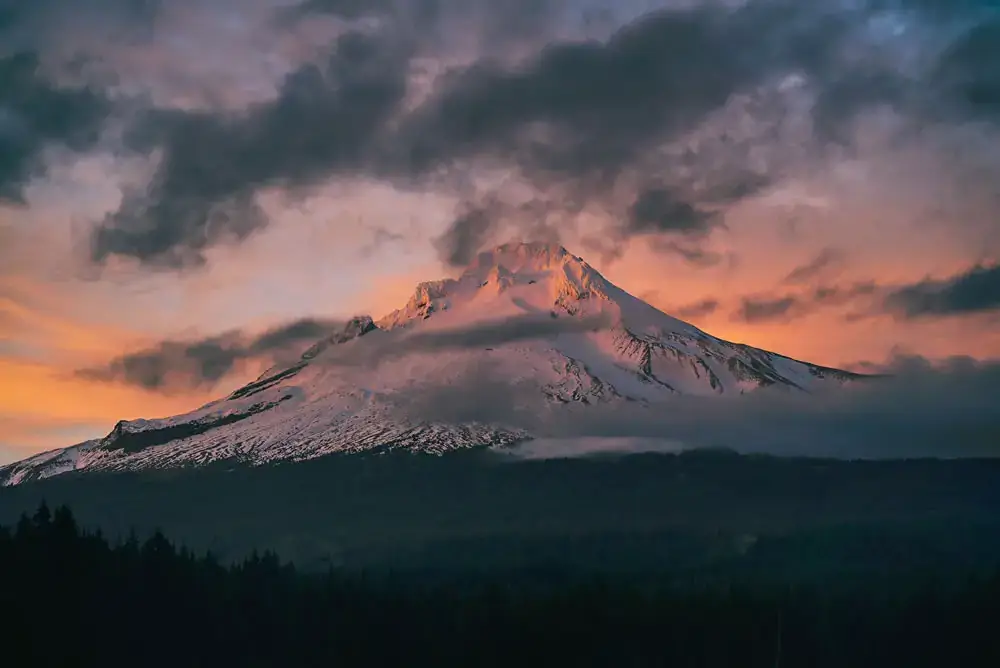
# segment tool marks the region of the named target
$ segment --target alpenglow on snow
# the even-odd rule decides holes
[[[75,471],[145,470],[228,461],[254,465],[278,461],[301,461],[336,453],[399,449],[439,453],[462,448],[505,447],[545,435],[545,424],[563,411],[611,411],[624,404],[668,411],[671,400],[681,395],[726,396],[769,388],[799,392],[851,382],[859,375],[806,363],[748,346],[727,342],[660,311],[612,284],[581,258],[554,244],[508,244],[480,254],[459,278],[421,283],[405,306],[379,320],[360,315],[308,349],[294,364],[273,368],[232,394],[184,415],[164,419],[120,421],[106,437],[39,455],[0,469],[0,484],[9,485]],[[424,414],[412,409],[413,399],[456,390],[483,410],[430,410]],[[477,393],[477,385],[506,388],[504,410],[493,410]]]

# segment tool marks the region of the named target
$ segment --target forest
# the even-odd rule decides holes
[[[125,538],[133,528],[141,537],[158,530],[199,553],[211,551],[224,563],[242,559],[254,549],[271,550],[303,570],[350,569],[408,571],[496,571],[531,568],[629,573],[666,573],[679,582],[772,577],[805,583],[855,572],[880,578],[905,572],[988,572],[1000,559],[1000,460],[848,461],[742,456],[720,451],[527,461],[472,449],[442,457],[401,452],[331,456],[305,462],[253,467],[234,465],[133,473],[79,473],[0,489],[0,524],[13,525],[23,513],[32,514],[41,502],[70,506],[82,526],[102,529],[111,541]]]
[[[197,554],[160,532],[117,539],[82,527],[66,505],[52,510],[43,503],[31,514],[0,530],[0,597],[5,619],[0,636],[9,665],[54,666],[449,666],[505,666],[518,665],[747,667],[1000,666],[1000,569],[963,577],[908,576],[888,583],[884,578],[803,586],[720,583],[679,589],[666,579],[629,580],[612,576],[501,572],[450,580],[420,580],[388,570],[303,572],[270,553],[254,553],[241,560],[223,562],[210,553]]]

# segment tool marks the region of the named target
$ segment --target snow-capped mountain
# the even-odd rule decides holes
[[[164,419],[122,421],[104,438],[45,453],[0,469],[0,484],[10,485],[78,470],[131,470],[201,465],[224,460],[258,465],[281,460],[305,460],[333,453],[399,448],[435,452],[478,446],[502,447],[544,435],[545,417],[558,415],[560,410],[613,410],[625,404],[666,412],[676,395],[732,395],[767,387],[806,392],[858,378],[852,373],[796,361],[780,355],[718,339],[639,300],[612,284],[582,259],[553,244],[509,244],[481,254],[458,279],[421,283],[405,307],[377,321],[367,316],[356,317],[305,352],[295,364],[275,367],[230,395],[187,414]],[[447,418],[456,393],[475,405],[477,378],[488,371],[492,383],[511,388],[519,412],[495,412],[494,419],[464,418],[459,410]],[[520,425],[514,415],[531,413],[536,419]],[[426,415],[412,409],[413,405],[432,406]],[[435,392],[440,392],[440,411],[434,410]]]

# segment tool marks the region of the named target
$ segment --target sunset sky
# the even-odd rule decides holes
[[[418,282],[454,274],[478,249],[511,240],[558,240],[627,291],[716,335],[825,365],[875,369],[895,356],[1000,358],[1000,5],[992,0],[136,0],[0,0],[0,463],[106,434],[118,419],[165,416],[192,409],[253,376],[271,361],[268,346],[249,346],[211,381],[138,386],[84,372],[125,354],[180,342],[245,340],[307,320],[324,322],[366,312],[377,318],[404,304]]]

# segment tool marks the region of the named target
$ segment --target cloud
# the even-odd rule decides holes
[[[527,380],[510,378],[504,373],[501,362],[486,359],[474,361],[459,372],[455,382],[442,386],[429,387],[422,383],[414,390],[406,390],[389,395],[385,399],[392,414],[414,421],[435,421],[454,424],[534,424],[536,417],[524,403],[525,397],[534,397],[541,404],[545,399],[532,393],[538,390]]]
[[[1000,310],[1000,266],[977,265],[965,272],[942,280],[926,280],[896,289],[885,297],[884,306],[889,311],[911,319],[940,316],[963,315]]]
[[[451,349],[476,348],[486,346],[495,346],[522,341],[555,336],[563,334],[591,332],[611,326],[611,322],[605,314],[580,317],[558,317],[553,314],[540,315],[528,314],[520,316],[478,323],[463,327],[418,332],[408,335],[393,343],[392,354],[399,355],[417,352],[433,352]]]
[[[152,30],[162,6],[161,0],[88,0],[84,4],[66,0],[36,0],[32,2],[21,2],[17,0],[0,0],[0,35],[21,47],[40,49],[54,48],[59,37],[72,30],[84,31],[102,27],[105,35],[123,36],[126,31],[132,35],[147,33]]]
[[[742,303],[737,315],[739,319],[749,323],[754,323],[772,320],[785,320],[789,315],[800,303],[795,296],[787,295],[773,298],[761,297],[746,297],[742,299]]]
[[[568,24],[574,17],[574,5],[560,0],[510,0],[500,3],[483,0],[305,0],[299,4],[280,13],[283,20],[306,21],[315,15],[326,15],[349,21],[367,18],[375,18],[421,38],[430,45],[473,35],[476,41],[488,49],[551,33],[560,19]]]
[[[932,24],[943,11],[951,21],[977,21],[973,3],[948,6],[912,2],[890,8],[876,1],[825,12],[817,4],[775,1],[748,2],[736,9],[706,4],[649,11],[604,39],[556,38],[536,55],[513,62],[483,57],[470,66],[458,66],[439,79],[427,100],[402,120],[393,141],[397,151],[383,168],[418,175],[474,165],[511,169],[540,190],[564,185],[563,201],[600,204],[613,218],[647,187],[635,177],[655,172],[669,179],[662,187],[697,211],[736,204],[843,150],[858,151],[857,121],[878,108],[889,107],[918,124],[965,121],[961,114],[940,115],[936,100],[955,96],[933,72],[936,55]],[[953,57],[959,69],[992,61]],[[635,229],[626,210],[620,232],[627,235]]]
[[[868,297],[879,293],[883,289],[873,281],[861,281],[848,286],[819,286],[812,293],[812,298],[815,304],[829,306],[847,304],[858,298]]]
[[[5,57],[0,53],[0,203],[23,203],[24,188],[33,179],[45,174],[46,166],[41,152],[54,144],[80,153],[96,145],[103,125],[109,113],[109,103],[102,93],[86,88],[61,87],[41,73],[38,55],[30,52],[19,52]]]
[[[375,330],[347,346],[330,346],[311,363],[347,369],[363,367],[374,368],[382,364],[412,355],[481,349],[537,339],[554,337],[565,334],[592,332],[612,325],[610,319],[604,313],[581,317],[559,317],[554,314],[541,314],[529,313],[524,315],[477,322],[437,329],[411,331],[407,329]]]
[[[955,71],[985,81],[980,63],[965,52],[981,52],[983,39],[969,32],[944,55],[939,68],[907,58],[900,36],[908,29],[919,37],[926,25],[894,8],[899,32],[881,34],[875,20],[889,21],[880,2],[828,13],[814,3],[754,0],[736,8],[717,3],[661,7],[633,19],[623,8],[626,24],[603,38],[579,27],[586,8],[553,0],[520,0],[514,4],[440,0],[364,3],[347,0],[306,0],[292,10],[298,22],[328,13],[349,19],[377,13],[375,23],[350,22],[326,64],[305,64],[287,77],[276,98],[240,112],[159,110],[145,115],[131,134],[131,148],[149,153],[159,166],[147,190],[127,193],[122,206],[96,226],[92,247],[97,262],[120,254],[151,266],[183,267],[204,262],[204,252],[215,245],[249,238],[269,223],[255,199],[265,189],[296,196],[327,180],[341,177],[378,179],[398,187],[449,192],[460,200],[456,224],[440,242],[467,256],[461,232],[484,228],[479,195],[468,196],[468,181],[499,172],[536,190],[543,213],[562,212],[568,225],[588,206],[605,212],[619,236],[657,232],[689,234],[720,219],[725,210],[796,174],[806,160],[823,160],[829,143],[851,143],[857,118],[883,104],[919,117],[937,93],[958,96]],[[704,267],[721,258],[692,243],[660,246]],[[972,16],[970,4],[932,9],[956,17]],[[651,173],[666,181],[653,188],[643,178]],[[907,3],[906,8],[929,13],[928,4]],[[438,31],[455,39],[437,41]]]
[[[191,392],[168,394],[145,391],[134,386],[92,381],[65,373],[65,369],[47,364],[0,358],[0,376],[5,380],[0,386],[0,441],[17,446],[29,446],[36,452],[106,435],[118,420],[139,418],[154,415],[178,415],[217,398],[209,392]],[[54,431],[60,426],[78,425],[80,433],[58,433]],[[19,453],[18,460],[32,453],[25,450]],[[83,425],[91,425],[93,429],[85,429]]]
[[[725,255],[706,248],[700,240],[688,240],[681,242],[671,240],[667,241],[654,239],[650,244],[651,248],[660,252],[675,254],[688,263],[696,267],[703,268],[715,267],[727,261],[732,265],[738,261],[738,257],[733,254]]]
[[[359,249],[359,255],[363,257],[370,257],[387,245],[406,241],[407,237],[405,234],[394,232],[380,226],[376,225],[370,228],[371,234],[371,240]]]
[[[690,318],[695,319],[710,315],[714,313],[719,309],[720,305],[719,301],[713,298],[709,298],[701,301],[689,304],[683,305],[672,310],[673,314],[681,318]]]
[[[689,203],[681,200],[668,190],[663,188],[652,188],[641,192],[636,198],[629,210],[627,230],[632,233],[675,234],[688,237],[701,237],[719,223],[718,216],[710,212],[701,210]]]
[[[845,262],[846,253],[840,249],[829,247],[824,249],[808,262],[796,267],[784,278],[783,283],[788,284],[800,284],[809,282],[813,279],[838,268]]]
[[[938,66],[936,73],[945,90],[974,113],[995,120],[1000,120],[1000,52],[1000,18],[994,14],[991,19],[975,25],[969,29],[945,51]]]
[[[496,225],[497,210],[487,205],[468,206],[467,208],[454,219],[442,235],[436,239],[435,243],[442,261],[453,267],[463,267],[469,264],[488,240]]]
[[[352,32],[342,36],[324,66],[308,64],[287,76],[275,100],[257,104],[242,114],[224,115],[208,111],[150,111],[131,132],[131,148],[160,154],[158,168],[146,192],[128,193],[119,209],[105,218],[92,235],[92,256],[99,262],[118,254],[152,265],[179,267],[202,263],[204,250],[225,240],[243,240],[266,225],[268,220],[254,199],[260,190],[272,187],[294,191],[317,185],[332,174],[362,171],[372,145],[406,94],[406,54],[379,37]]]
[[[553,337],[565,334],[592,332],[612,326],[607,315],[602,313],[583,317],[559,317],[554,314],[531,314],[485,321],[442,329],[422,330],[411,333],[405,330],[390,331],[377,338],[373,337],[364,339],[358,347],[347,349],[334,349],[324,359],[324,363],[342,366],[376,366],[384,362],[414,354],[433,353],[501,346],[522,341]]]
[[[625,212],[621,223],[612,223],[609,233],[599,238],[587,238],[586,245],[601,254],[604,261],[609,263],[621,259],[629,240],[635,237],[644,237],[650,247],[660,253],[676,255],[691,265],[702,268],[713,267],[725,261],[726,256],[707,248],[708,237],[713,230],[725,226],[721,212],[703,209],[681,198],[670,189],[657,186],[641,189]]]
[[[101,366],[78,370],[74,375],[83,380],[126,384],[157,392],[171,392],[211,387],[250,361],[281,364],[298,362],[304,348],[345,327],[341,322],[305,319],[273,328],[255,336],[236,331],[197,340],[164,341],[152,347],[118,357]],[[381,332],[381,336],[359,339],[360,346],[321,348],[326,352],[313,363],[347,367],[376,366],[385,361],[415,354],[494,346],[569,333],[593,331],[611,325],[604,315],[580,318],[558,318],[551,315],[529,315],[477,323],[460,327],[411,333],[403,330]],[[352,328],[345,340],[353,339],[357,332]]]
[[[427,102],[404,123],[409,167],[419,172],[450,163],[457,158],[486,157],[518,166],[530,180],[593,177],[587,184],[611,183],[622,170],[659,155],[677,170],[698,162],[701,156],[689,151],[669,159],[658,149],[689,134],[736,97],[796,76],[818,93],[811,106],[816,128],[845,126],[862,111],[887,101],[888,82],[901,87],[907,79],[877,57],[862,64],[844,56],[851,46],[878,48],[866,35],[869,10],[820,12],[812,4],[758,1],[733,9],[714,4],[656,9],[626,25],[605,40],[567,40],[552,43],[533,58],[513,66],[486,60],[448,75]],[[728,162],[696,177],[705,201],[732,203],[760,191],[781,174],[759,170],[753,141],[730,153]],[[784,111],[760,104],[743,107],[743,114],[772,114]],[[778,139],[772,134],[755,138],[769,144]],[[742,123],[763,121],[751,116]]]
[[[795,9],[784,12],[755,3],[732,12],[711,7],[650,13],[620,30],[606,42],[573,42],[553,44],[528,63],[513,70],[485,61],[449,77],[425,106],[408,123],[414,149],[412,167],[421,170],[466,155],[488,155],[504,158],[527,169],[577,174],[610,173],[631,162],[638,153],[701,120],[709,112],[722,106],[731,94],[762,79],[766,75],[797,64],[813,69],[825,60],[836,30],[806,31],[809,35],[792,31]],[[524,135],[533,126],[539,133]]]
[[[472,242],[487,236],[484,206],[461,192],[476,167],[496,168],[536,190],[535,212],[569,214],[563,222],[593,204],[615,216],[621,207],[620,179],[630,170],[678,173],[678,184],[639,188],[615,233],[622,237],[653,232],[686,234],[690,242],[669,249],[696,265],[716,265],[722,257],[694,245],[689,238],[721,222],[721,217],[700,204],[729,206],[761,191],[778,177],[754,162],[753,137],[731,150],[720,140],[715,148],[728,154],[709,159],[689,149],[671,157],[660,149],[703,125],[708,115],[722,109],[735,95],[793,71],[819,72],[832,58],[845,33],[843,27],[773,3],[753,3],[736,11],[705,7],[653,11],[638,18],[604,40],[550,37],[548,46],[516,63],[483,55],[470,65],[457,65],[437,78],[424,100],[401,113],[370,164],[360,169],[370,176],[417,187],[454,188],[463,202],[454,224],[443,238],[445,256],[467,257],[472,251],[458,241]],[[776,46],[763,49],[761,33],[774,31]],[[520,206],[503,199],[505,213],[516,212]],[[442,3],[439,14],[457,11],[450,3]],[[736,56],[744,52],[756,52],[756,57]],[[514,215],[514,224],[530,217]]]
[[[608,406],[551,406],[539,404],[538,387],[531,394],[526,386],[507,384],[502,368],[479,368],[444,388],[423,387],[399,402],[414,400],[422,420],[465,418],[526,429],[539,439],[513,451],[515,455],[538,457],[584,456],[607,451],[673,451],[703,448],[725,448],[744,453],[861,459],[916,457],[943,457],[1000,456],[1000,417],[995,408],[995,389],[1000,383],[1000,363],[957,358],[934,363],[920,357],[898,358],[889,365],[890,376],[874,378],[813,395],[763,389],[746,395],[727,398],[682,396],[671,399],[671,410],[631,403]]]
[[[302,18],[311,14],[330,14],[349,19],[354,19],[373,14],[381,13],[391,6],[391,0],[305,0],[291,9],[287,14],[289,18]]]
[[[752,324],[775,321],[787,321],[809,315],[822,308],[847,305],[857,300],[876,295],[881,288],[871,280],[846,286],[820,286],[809,292],[796,294],[747,296],[741,299],[741,305],[734,315],[734,319]]]
[[[239,365],[251,360],[271,362],[281,355],[305,344],[312,343],[337,328],[339,323],[306,319],[287,324],[267,331],[255,337],[248,337],[238,331],[194,341],[164,341],[154,347],[121,356],[100,367],[78,370],[75,375],[84,380],[122,383],[160,392],[195,389],[214,385],[237,369]]]

